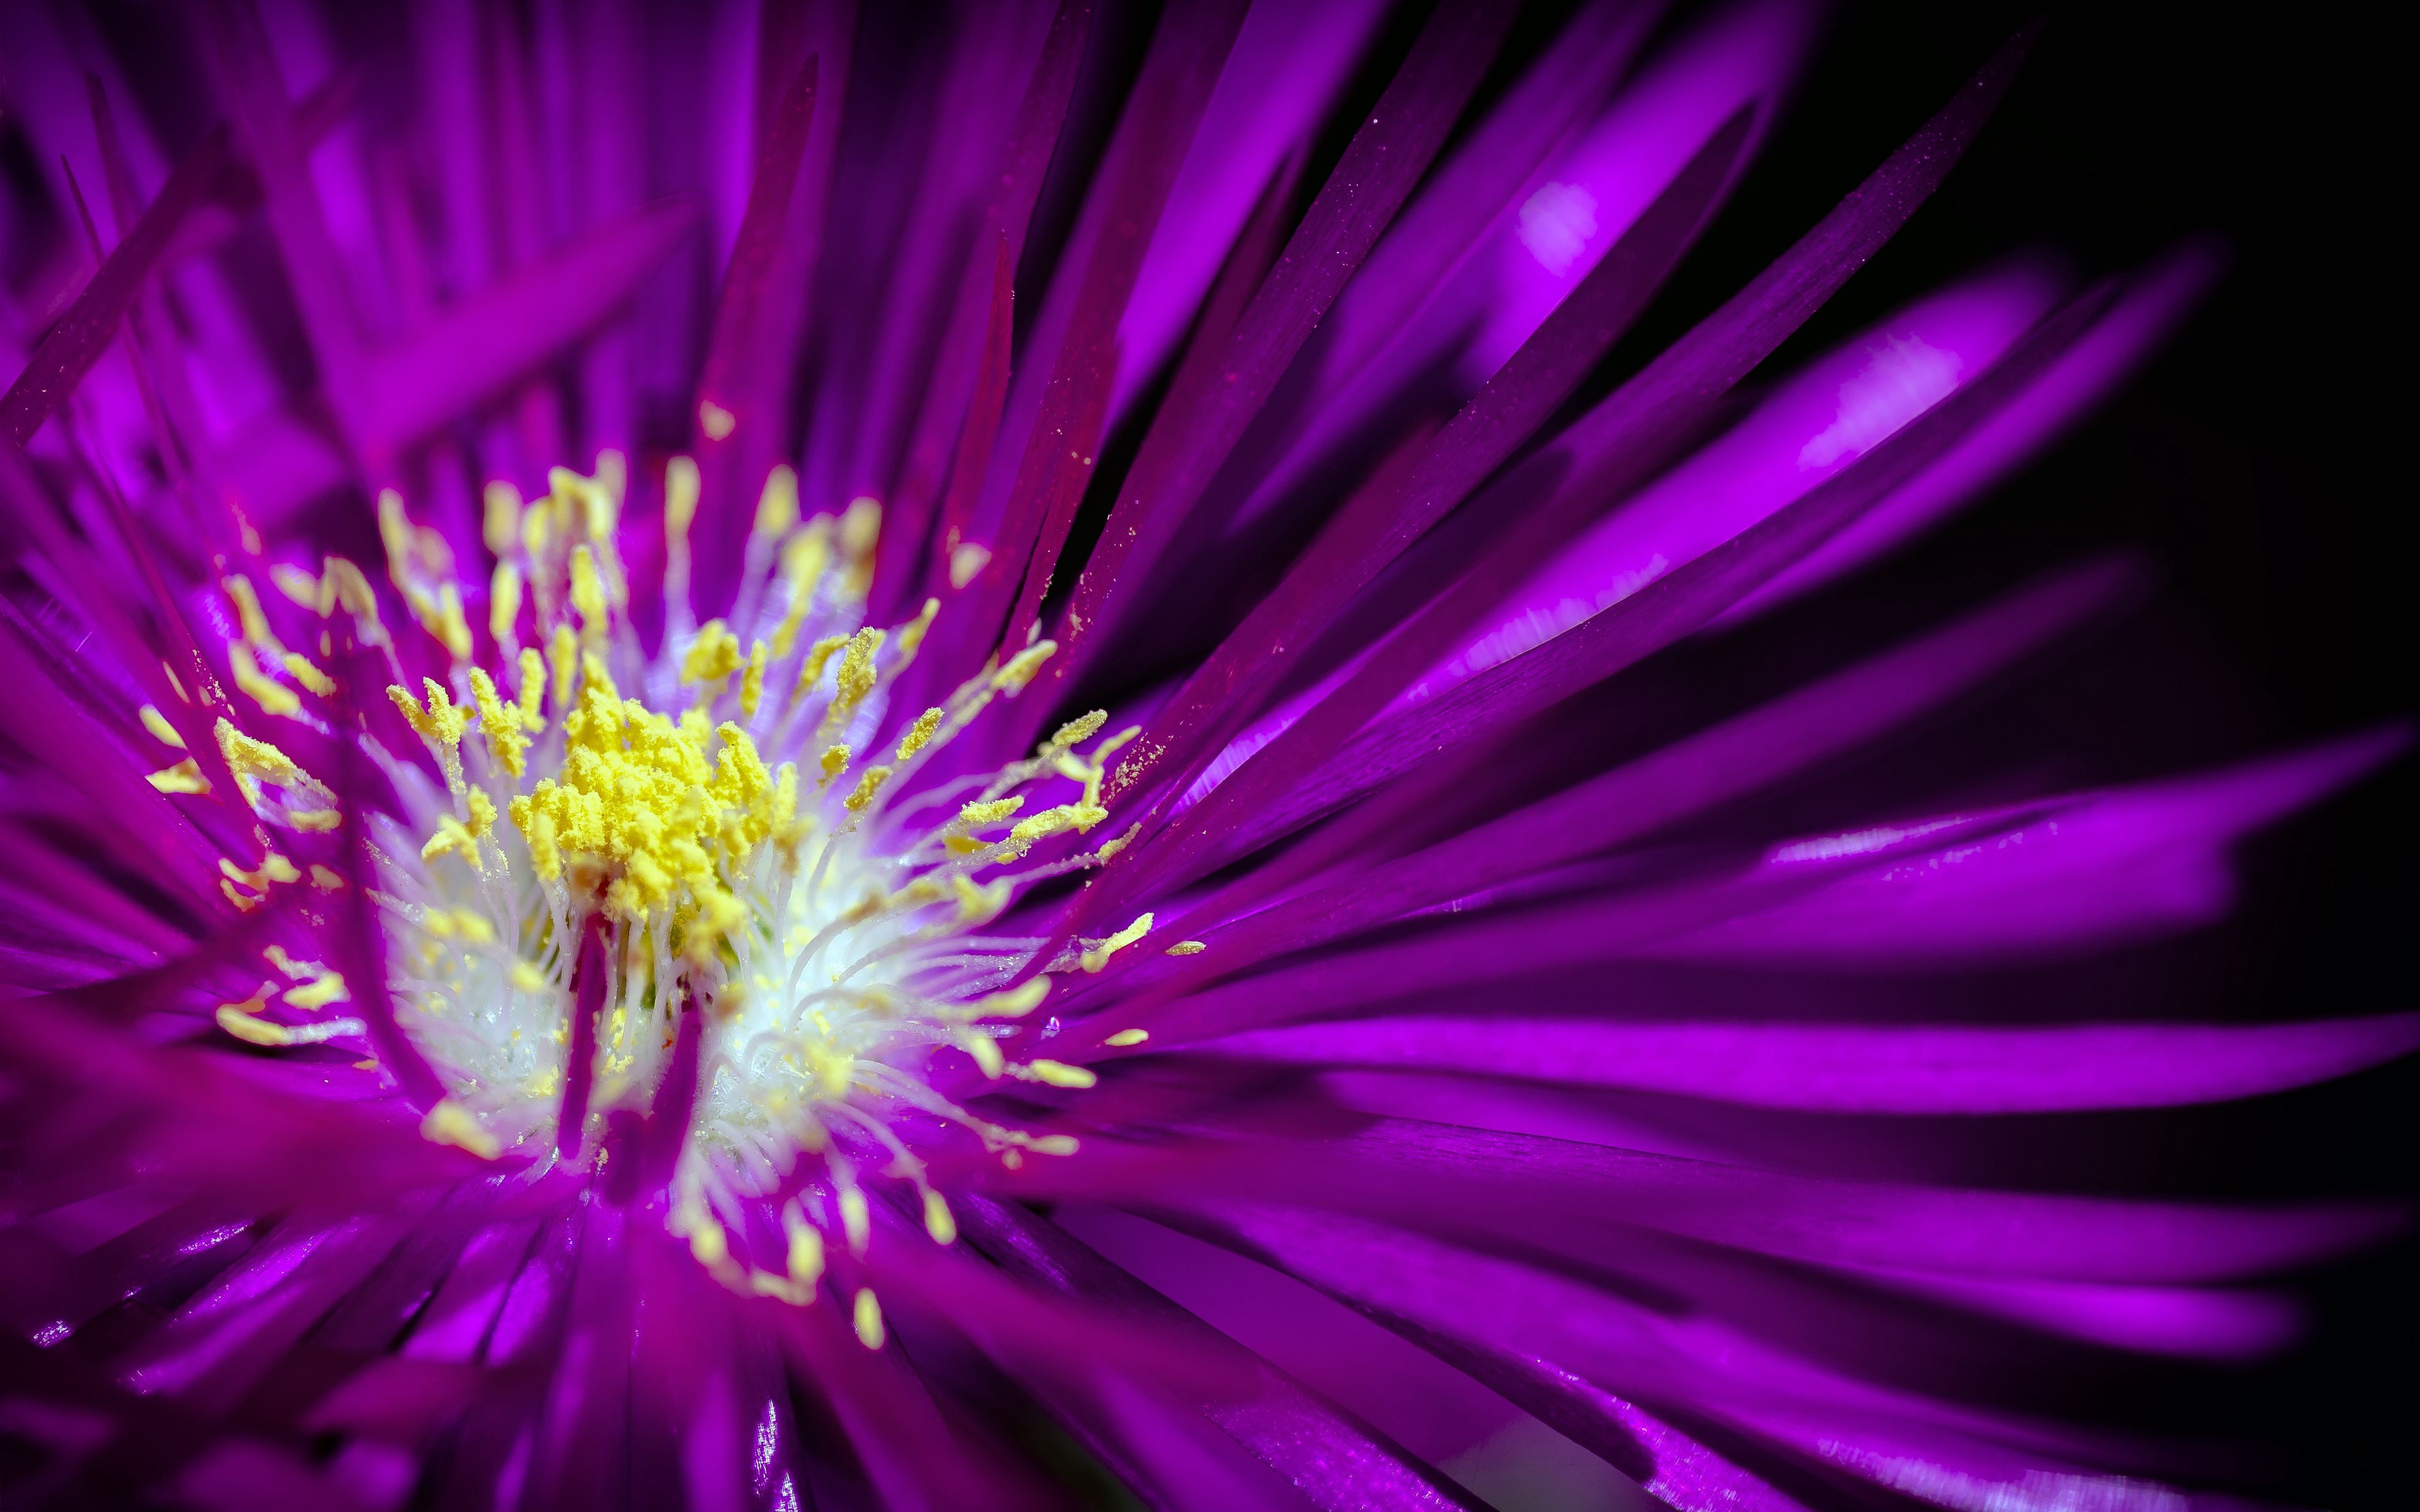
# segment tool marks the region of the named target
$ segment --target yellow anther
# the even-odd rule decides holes
[[[1088,973],[1096,973],[1103,969],[1109,958],[1118,951],[1135,943],[1148,933],[1155,921],[1153,913],[1143,913],[1125,929],[1102,940],[1097,948],[1085,949],[1081,957],[1082,967]]]
[[[861,1344],[870,1350],[879,1350],[884,1345],[885,1334],[881,1308],[871,1288],[861,1288],[856,1291],[853,1304],[852,1321],[855,1334]]]
[[[318,613],[322,586],[320,578],[291,563],[280,563],[270,566],[271,580],[292,603]]]
[[[700,470],[694,459],[685,455],[675,455],[666,466],[665,529],[668,542],[685,547],[702,493]]]
[[[1058,649],[1055,641],[1045,640],[1020,652],[994,674],[992,684],[994,688],[1012,697],[1022,691],[1038,673],[1042,666]]]
[[[324,698],[335,693],[336,685],[329,676],[301,653],[287,652],[280,658],[287,672],[305,688],[317,696]]]
[[[844,722],[878,682],[874,661],[886,638],[886,632],[876,627],[864,627],[850,637],[835,677],[835,692],[825,722],[833,728]]]
[[[473,1114],[449,1097],[431,1106],[421,1124],[421,1134],[431,1142],[459,1148],[484,1160],[495,1160],[502,1150],[499,1140],[480,1124]]]
[[[415,554],[415,532],[407,517],[403,501],[396,490],[382,489],[376,499],[376,517],[392,578],[398,587],[403,587]]]
[[[885,765],[876,765],[866,769],[853,792],[844,801],[845,808],[853,812],[861,812],[870,805],[880,787],[892,774],[892,768]]]
[[[402,687],[391,685],[387,692],[410,725],[441,752],[457,749],[468,726],[471,709],[454,705],[445,689],[433,679],[424,678],[423,687],[428,698],[426,707]]]
[[[1165,953],[1171,956],[1184,957],[1200,953],[1208,949],[1203,941],[1197,940],[1184,940],[1169,947]]]
[[[267,676],[256,662],[249,646],[240,640],[228,644],[230,665],[236,685],[269,715],[299,718],[302,707],[299,696],[291,689]]]
[[[959,545],[951,552],[949,560],[949,580],[953,589],[962,590],[976,578],[990,562],[992,554],[988,547],[970,542]]]
[[[841,1188],[837,1198],[847,1245],[852,1254],[863,1256],[870,1239],[869,1209],[862,1190],[852,1185]]]
[[[1035,1059],[1019,1068],[1021,1072],[1030,1074],[1030,1078],[1049,1086],[1073,1089],[1090,1088],[1097,1084],[1098,1076],[1088,1069],[1048,1059]]]
[[[243,575],[230,575],[223,580],[222,586],[236,612],[240,632],[244,639],[265,656],[275,656],[281,653],[282,647],[271,630],[253,585]]]
[[[205,795],[212,790],[201,773],[196,760],[186,758],[167,767],[147,774],[147,781],[160,793],[177,795]]]
[[[374,627],[380,623],[376,594],[367,579],[356,563],[344,557],[331,556],[324,559],[324,572],[318,608],[323,617],[340,608],[366,627]]]
[[[836,635],[823,638],[813,644],[802,660],[797,689],[801,695],[820,682],[823,671],[832,655],[849,643],[849,637]]]
[[[912,756],[930,743],[941,721],[943,711],[938,706],[925,710],[905,733],[896,749],[896,759],[904,761]]]
[[[957,1228],[945,1198],[938,1192],[928,1188],[923,1192],[923,1219],[926,1231],[935,1243],[944,1245],[952,1243],[957,1236]]]
[[[1095,806],[1081,804],[1067,804],[1048,809],[1020,821],[1013,827],[1009,838],[1011,841],[1029,846],[1036,841],[1072,830],[1080,833],[1088,831],[1109,815],[1107,810]]]
[[[231,1036],[249,1043],[268,1047],[285,1046],[293,1042],[293,1036],[286,1026],[252,1015],[260,1010],[249,1002],[243,1005],[223,1004],[215,1011],[215,1020],[221,1028]]]
[[[415,615],[424,629],[445,647],[452,659],[458,662],[469,660],[473,643],[458,585],[449,579],[440,584],[433,604],[424,597],[415,599],[413,605]]]
[[[939,598],[928,598],[915,618],[899,629],[896,644],[899,667],[904,667],[914,658],[939,611],[940,604]]]
[[[546,688],[546,671],[544,659],[535,648],[523,648],[517,658],[518,681],[518,706],[522,729],[535,733],[544,727],[540,712]]]
[[[961,927],[979,925],[998,917],[1013,900],[1013,888],[1004,879],[978,886],[962,872],[952,874],[952,884],[958,905],[958,921]]]
[[[845,745],[837,744],[828,747],[820,758],[819,765],[822,776],[822,784],[827,786],[845,770],[852,754],[850,748]]]
[[[996,1040],[988,1034],[970,1031],[961,1035],[958,1041],[986,1078],[999,1078],[1005,1069],[1005,1060]]]
[[[505,702],[485,670],[473,668],[467,677],[485,739],[492,759],[510,777],[517,779],[523,776],[528,737],[521,728],[520,709]]]
[[[783,1218],[787,1242],[785,1266],[789,1281],[801,1288],[812,1288],[818,1282],[825,1269],[825,1248],[822,1234],[794,1208],[784,1208]]]
[[[579,663],[577,638],[569,626],[558,625],[554,629],[548,647],[547,656],[551,675],[551,705],[559,717],[570,708],[572,688]]]
[[[271,782],[281,786],[324,790],[319,783],[303,772],[293,760],[273,744],[242,733],[228,720],[222,717],[216,723],[214,731],[223,757],[240,779]]]
[[[1064,724],[1059,728],[1042,748],[1045,753],[1066,749],[1089,738],[1105,725],[1108,716],[1106,710],[1094,710]]]
[[[1145,1042],[1149,1038],[1149,1031],[1141,1028],[1128,1028],[1107,1037],[1103,1042],[1107,1047],[1126,1048]]]
[[[1036,976],[1014,988],[975,999],[965,1005],[963,1011],[970,1018],[1006,1018],[1024,1017],[1041,1005],[1050,990],[1051,982],[1047,977]]]
[[[784,463],[771,468],[765,481],[753,526],[755,534],[768,539],[780,538],[797,526],[799,516],[799,480],[796,471]]]
[[[536,966],[525,960],[515,959],[508,974],[511,985],[521,992],[535,993],[547,990],[552,983]]]
[[[539,561],[546,552],[553,522],[553,511],[547,507],[539,506],[527,509],[521,520],[521,540],[524,555],[534,563]]]
[[[732,411],[709,400],[701,400],[698,409],[699,426],[707,439],[720,441],[726,439],[736,431],[738,419]]]
[[[1025,800],[1022,795],[990,802],[975,801],[963,805],[954,823],[954,826],[969,829],[986,827],[1008,821],[1022,810]]]
[[[146,702],[138,708],[138,717],[145,729],[157,740],[174,748],[180,749],[188,748],[187,743],[182,735],[156,706]]]
[[[257,868],[250,872],[240,869],[230,859],[222,856],[219,862],[220,871],[229,880],[259,891],[266,891],[271,885],[290,883],[300,880],[301,875],[290,860],[275,851],[267,851]]]
[[[430,909],[421,921],[424,932],[435,938],[447,939],[460,938],[473,943],[489,943],[495,938],[493,926],[484,915],[473,909]]]
[[[342,975],[322,967],[319,974],[309,981],[288,990],[283,996],[283,1002],[299,1010],[317,1011],[334,1003],[349,1000],[349,993]]]
[[[570,559],[571,599],[582,619],[582,637],[583,643],[601,644],[608,629],[608,609],[604,588],[598,574],[596,559],[589,547],[583,545],[574,548]]]
[[[329,832],[340,827],[343,815],[334,808],[287,811],[283,820],[287,826],[302,832],[315,833]]]
[[[441,815],[436,832],[424,843],[420,853],[423,860],[431,860],[449,852],[458,854],[476,870],[485,871],[485,861],[477,842],[492,826],[497,814],[494,804],[485,792],[474,788],[469,791],[467,802],[472,815],[467,823],[451,815]]]
[[[727,1236],[720,1222],[709,1216],[701,1215],[692,1219],[688,1227],[687,1236],[692,1257],[709,1271],[716,1270],[729,1263],[730,1253]]]
[[[851,501],[840,520],[839,534],[841,548],[847,556],[860,557],[872,552],[878,539],[883,508],[879,501],[870,496],[861,496]]]
[[[483,490],[483,540],[490,553],[502,558],[510,553],[520,539],[523,500],[518,488],[509,481],[497,480],[487,483]]]
[[[332,869],[320,864],[314,864],[310,869],[309,874],[314,887],[324,891],[338,891],[345,886],[343,877]]]
[[[752,641],[747,663],[742,670],[738,699],[743,717],[752,718],[761,703],[764,687],[765,671],[770,650],[763,640]]]
[[[1102,844],[1095,853],[1099,861],[1106,863],[1133,842],[1141,830],[1141,821],[1137,821],[1123,834]]]
[[[814,592],[830,559],[830,519],[821,517],[787,539],[782,549],[781,569],[790,598],[771,643],[775,659],[787,656],[795,643],[797,633],[813,603]]]
[[[718,687],[741,666],[741,656],[737,638],[721,620],[716,618],[699,628],[698,638],[683,656],[679,680],[684,684],[712,684]]]
[[[491,579],[489,622],[491,638],[501,645],[515,639],[517,623],[522,602],[524,582],[520,566],[509,561],[500,561],[495,566]]]

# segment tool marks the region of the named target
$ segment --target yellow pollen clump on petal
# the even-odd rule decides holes
[[[138,715],[145,729],[156,739],[176,749],[187,749],[188,746],[182,734],[165,717],[156,706],[147,703],[139,708]]]
[[[495,1135],[485,1129],[465,1107],[449,1098],[442,1100],[430,1107],[421,1125],[422,1135],[434,1143],[455,1146],[485,1160],[495,1160],[501,1152],[501,1144]]]
[[[1125,929],[1101,941],[1097,948],[1085,949],[1081,958],[1082,968],[1088,973],[1096,973],[1103,969],[1110,957],[1120,950],[1140,939],[1149,933],[1155,922],[1154,914],[1146,913],[1139,917]]]
[[[853,1329],[861,1344],[870,1350],[878,1350],[884,1346],[885,1335],[882,1315],[878,1302],[871,1288],[861,1288],[856,1291],[853,1305]]]

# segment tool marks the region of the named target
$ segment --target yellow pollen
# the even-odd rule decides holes
[[[903,736],[896,750],[896,759],[905,761],[929,743],[940,724],[943,711],[939,707],[932,707],[922,714]]]
[[[734,413],[709,400],[702,400],[698,409],[700,428],[709,440],[725,440],[736,431],[737,421]]]
[[[721,619],[709,621],[700,628],[697,639],[683,657],[679,680],[686,685],[712,685],[717,687],[741,666],[741,659],[738,639]]]
[[[608,609],[604,589],[599,578],[595,556],[586,545],[574,548],[570,557],[571,599],[582,619],[582,640],[584,644],[601,645],[608,629]]]
[[[551,673],[551,706],[559,716],[570,708],[572,686],[579,668],[577,637],[568,625],[558,625],[552,633],[548,646],[547,656]]]
[[[262,671],[249,646],[240,640],[228,644],[231,670],[236,685],[269,715],[299,718],[302,705],[299,697],[289,688],[269,677]]]
[[[949,561],[949,578],[952,588],[962,590],[977,577],[988,563],[992,554],[987,547],[970,542],[959,545],[952,551]]]
[[[783,536],[798,524],[799,514],[799,482],[795,470],[783,464],[775,466],[767,476],[754,522],[754,533],[769,539]]]
[[[1106,1038],[1103,1042],[1109,1046],[1118,1048],[1129,1047],[1145,1042],[1149,1038],[1149,1031],[1139,1027],[1120,1031]]]
[[[491,636],[500,645],[514,639],[516,624],[522,601],[523,580],[520,569],[513,562],[502,561],[497,563],[491,580],[489,623]]]
[[[878,1350],[883,1347],[885,1336],[881,1309],[874,1292],[869,1288],[860,1288],[855,1294],[853,1305],[853,1328],[861,1343],[870,1350]]]
[[[996,689],[1013,696],[1022,691],[1038,672],[1044,664],[1057,650],[1056,641],[1045,640],[1020,652],[995,673],[992,682]]]
[[[167,767],[147,774],[147,781],[156,790],[163,794],[179,795],[205,795],[211,791],[208,779],[201,775],[197,762],[192,758],[186,758]]]
[[[1205,942],[1196,940],[1184,940],[1169,947],[1165,953],[1171,956],[1183,957],[1200,953],[1207,949]]]
[[[1097,1085],[1098,1075],[1087,1069],[1049,1059],[1035,1059],[1019,1069],[1033,1080],[1054,1087],[1071,1089],[1086,1089]]]
[[[892,774],[892,768],[881,764],[866,768],[854,791],[844,801],[845,807],[852,812],[861,812],[870,805],[879,788]]]
[[[323,698],[333,695],[335,690],[334,681],[302,654],[289,652],[281,656],[282,663],[291,676],[310,692]]]
[[[746,917],[731,889],[752,853],[792,824],[796,784],[768,772],[752,738],[735,723],[709,728],[701,715],[675,721],[600,687],[592,675],[577,708],[565,720],[566,752],[559,776],[540,779],[529,794],[512,798],[509,810],[543,876],[573,872],[620,918],[643,920],[667,910],[692,948],[706,947]]]
[[[1110,957],[1120,950],[1139,940],[1148,933],[1155,921],[1153,913],[1143,913],[1125,929],[1101,941],[1097,948],[1085,949],[1081,958],[1082,968],[1088,973],[1096,973],[1103,969]]]
[[[501,1145],[495,1135],[487,1131],[465,1107],[449,1098],[441,1101],[430,1107],[421,1125],[422,1135],[432,1142],[460,1148],[484,1160],[495,1160],[501,1152]]]
[[[923,1192],[923,1220],[928,1236],[938,1244],[948,1245],[957,1237],[956,1225],[944,1197],[937,1191],[927,1188]]]
[[[523,501],[517,487],[508,481],[498,480],[488,483],[483,489],[483,540],[490,553],[502,558],[510,553],[520,535]]]
[[[147,703],[139,708],[138,715],[145,729],[162,743],[177,749],[188,749],[187,743],[182,735],[165,717],[156,706]]]
[[[701,496],[701,473],[695,459],[683,455],[675,455],[666,465],[665,528],[668,540],[684,548]]]
[[[485,739],[493,760],[509,776],[518,779],[523,773],[529,738],[523,731],[520,709],[504,702],[487,671],[473,668],[468,678]]]

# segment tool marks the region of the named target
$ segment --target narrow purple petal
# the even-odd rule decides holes
[[[2088,950],[2210,925],[2230,911],[2237,889],[2227,849],[2241,837],[2316,802],[2401,755],[2412,744],[2410,728],[2398,725],[2214,772],[2082,795],[2016,827],[1844,878],[1763,912],[1732,918],[1645,948],[1645,953],[1682,958],[1861,969],[1949,968]],[[1785,866],[1809,858],[1802,847],[1783,847],[1769,864]]]
[[[1839,1113],[2005,1114],[2176,1105],[2262,1095],[2346,1074],[2420,1049],[2420,1013],[2264,1026],[2094,1025],[2024,1028],[1775,1024],[1611,1024],[1595,1021],[1403,1018],[1318,1024],[1250,1032],[1208,1043],[1212,1052],[1298,1064],[1441,1069],[1559,1083],[1671,1093],[1776,1107]]]

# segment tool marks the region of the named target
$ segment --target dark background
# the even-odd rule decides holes
[[[2016,246],[2047,241],[2092,272],[2125,269],[2199,228],[2224,234],[2237,260],[2218,292],[2118,400],[1981,507],[1860,586],[1872,595],[2121,542],[2148,548],[2166,575],[2158,609],[2221,669],[2233,720],[2260,747],[2356,729],[2413,711],[2413,565],[2405,376],[2410,246],[2389,227],[2412,180],[2401,134],[2388,126],[2401,49],[2340,12],[2100,4],[2055,7],[2003,110],[1939,194],[1792,346],[1817,351],[1917,292]],[[1845,7],[1808,85],[1757,170],[1658,314],[1674,332],[1791,241],[1885,155],[2036,8],[1886,2]],[[2282,1440],[2276,1494],[2329,1506],[2410,1506],[2414,1479],[2405,1454],[2420,1418],[2420,1246],[2409,1241],[2316,1278],[2320,1328],[2312,1346],[2273,1365],[2208,1378],[2141,1415]],[[2284,1017],[2413,1007],[2415,762],[2406,759],[2252,856],[2272,925],[2255,984],[2263,1013]],[[2260,1196],[2420,1190],[2420,1066],[2409,1061],[2313,1092],[2261,1101],[2219,1130],[2221,1187]]]

